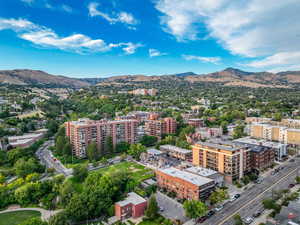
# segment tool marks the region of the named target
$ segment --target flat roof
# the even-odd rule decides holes
[[[176,146],[170,145],[161,145],[160,148],[160,150],[164,150],[173,151],[181,153],[186,154],[192,153],[192,151],[187,149],[181,148]]]
[[[203,142],[199,141],[195,144],[198,144],[206,146],[217,149],[225,150],[230,151],[235,151],[241,149],[241,146],[237,146],[233,144],[231,144],[224,142],[217,143],[207,142]]]
[[[218,174],[218,172],[214,170],[208,168],[200,167],[190,167],[186,169],[185,170],[185,171],[197,174],[201,176],[207,177],[215,174]]]
[[[155,149],[147,149],[147,152],[148,154],[157,155],[163,154],[163,152],[159,150]]]
[[[29,134],[25,134],[21,136],[12,136],[8,137],[8,141],[10,142],[14,142],[19,140],[30,139],[36,138],[41,136],[44,134],[40,133],[27,133]]]
[[[267,147],[276,148],[280,148],[288,145],[282,143],[276,142],[268,141],[261,139],[256,139],[249,137],[242,137],[244,138],[240,138],[233,141],[235,142],[248,144],[255,145],[261,145]]]
[[[201,176],[185,171],[183,171],[173,167],[168,168],[162,169],[157,170],[173,177],[177,177],[177,178],[181,179],[198,186],[201,186],[214,181],[215,180],[205,177]]]
[[[125,206],[129,204],[131,204],[136,205],[141,203],[146,202],[146,200],[134,192],[130,192],[129,194],[128,192],[127,198],[122,201],[117,202],[116,204],[117,204],[121,206]]]

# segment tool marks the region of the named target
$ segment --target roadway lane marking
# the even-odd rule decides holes
[[[276,185],[281,182],[281,181],[285,179],[291,174],[298,170],[300,168],[297,168],[293,170],[289,173],[280,179],[275,183],[268,188],[264,191],[258,195],[256,197],[246,204],[242,206],[237,210],[222,221],[219,223],[218,224],[218,225],[222,225],[223,224],[236,214],[244,208],[248,206],[255,201],[265,193],[271,189]]]

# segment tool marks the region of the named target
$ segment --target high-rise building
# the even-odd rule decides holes
[[[146,121],[145,126],[145,130],[146,134],[150,136],[154,136],[160,139],[163,134],[172,134],[176,133],[177,124],[175,119],[171,118],[163,118],[165,119],[151,120]]]
[[[113,121],[101,120],[97,121],[86,119],[80,119],[77,121],[65,122],[66,134],[70,140],[72,146],[73,154],[80,158],[86,157],[86,149],[89,144],[94,141],[97,145],[97,148],[103,152],[107,151],[105,150],[105,144],[110,136],[114,147],[120,142],[127,142],[130,144],[136,143],[137,139],[137,131],[138,121],[134,120],[117,120]]]
[[[193,163],[195,166],[199,166],[217,171],[225,176],[225,181],[230,183],[243,177],[245,173],[251,171],[251,158],[250,149],[233,143],[220,143],[202,142],[198,142],[192,147],[193,155]]]

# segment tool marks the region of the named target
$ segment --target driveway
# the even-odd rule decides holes
[[[169,219],[175,220],[179,220],[183,222],[185,222],[189,220],[185,215],[185,213],[182,204],[179,203],[173,199],[164,194],[160,192],[157,192],[156,195],[156,199],[159,207],[165,209],[161,212],[160,212],[163,216]]]

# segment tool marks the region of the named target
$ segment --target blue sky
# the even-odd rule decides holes
[[[0,0],[0,69],[13,69],[18,68],[39,69],[54,74],[58,74],[76,77],[103,77],[112,75],[131,74],[144,74],[148,75],[177,73],[191,71],[198,73],[206,73],[221,70],[227,67],[234,67],[250,71],[269,71],[300,70],[300,0],[292,0],[277,1],[271,0],[255,0],[108,0]]]

